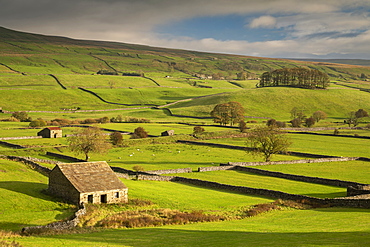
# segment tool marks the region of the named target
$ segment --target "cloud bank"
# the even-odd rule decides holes
[[[206,51],[260,56],[283,57],[325,55],[335,53],[340,54],[344,57],[359,56],[370,58],[370,1],[366,0],[312,0],[308,1],[292,0],[191,0],[184,1],[176,0],[65,0],[61,1],[45,0],[0,0],[0,23],[5,27],[23,31],[85,39],[106,40],[166,47]],[[263,41],[235,40],[224,39],[218,40],[212,37],[201,39],[190,37],[175,36],[156,32],[157,28],[166,25],[172,25],[192,19],[197,18],[224,16],[236,15],[245,17],[244,31],[249,34],[262,30],[283,33],[282,37]]]

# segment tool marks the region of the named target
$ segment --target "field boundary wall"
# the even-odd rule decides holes
[[[82,204],[79,209],[79,210],[75,212],[71,220],[55,222],[45,225],[37,226],[25,227],[21,230],[21,234],[24,235],[40,234],[40,233],[52,231],[52,232],[57,231],[61,231],[71,229],[75,227],[79,224],[80,220],[80,218],[86,214],[86,209],[84,204]]]

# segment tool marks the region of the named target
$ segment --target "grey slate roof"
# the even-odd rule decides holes
[[[58,167],[63,174],[80,193],[92,192],[97,191],[102,191],[122,189],[126,189],[127,188],[119,179],[110,167],[107,162],[103,161],[99,161],[95,162],[89,162],[69,163],[57,164],[55,168]]]

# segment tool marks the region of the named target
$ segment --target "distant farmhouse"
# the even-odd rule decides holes
[[[49,183],[48,192],[58,197],[63,198],[68,201],[75,204],[88,203],[128,203],[128,189],[119,179],[108,164],[106,161],[100,161],[96,162],[88,162],[57,164],[49,174]]]
[[[38,136],[42,136],[44,138],[57,138],[62,137],[62,129],[58,127],[47,127],[49,128],[45,128],[37,133]]]

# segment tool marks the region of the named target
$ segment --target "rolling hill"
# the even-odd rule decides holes
[[[286,118],[291,107],[297,105],[310,111],[321,109],[326,111],[334,117],[342,117],[349,111],[361,108],[370,109],[370,100],[367,92],[352,89],[369,89],[370,67],[323,62],[314,62],[197,52],[184,50],[161,48],[113,42],[78,40],[68,38],[20,32],[0,27],[0,107],[9,111],[61,111],[61,109],[104,110],[122,108],[135,108],[136,114],[140,115],[138,107],[158,106],[192,98],[196,99],[169,106],[175,114],[198,116],[207,116],[213,105],[228,100],[243,101],[248,111],[248,115]],[[337,83],[324,92],[311,90],[272,88],[255,89],[257,78],[264,72],[287,67],[303,67],[317,69],[328,74],[333,82]],[[248,80],[236,80],[239,72],[246,72]],[[141,74],[145,76],[128,76]],[[90,93],[83,89],[90,89]],[[98,75],[99,70],[103,75]]]

